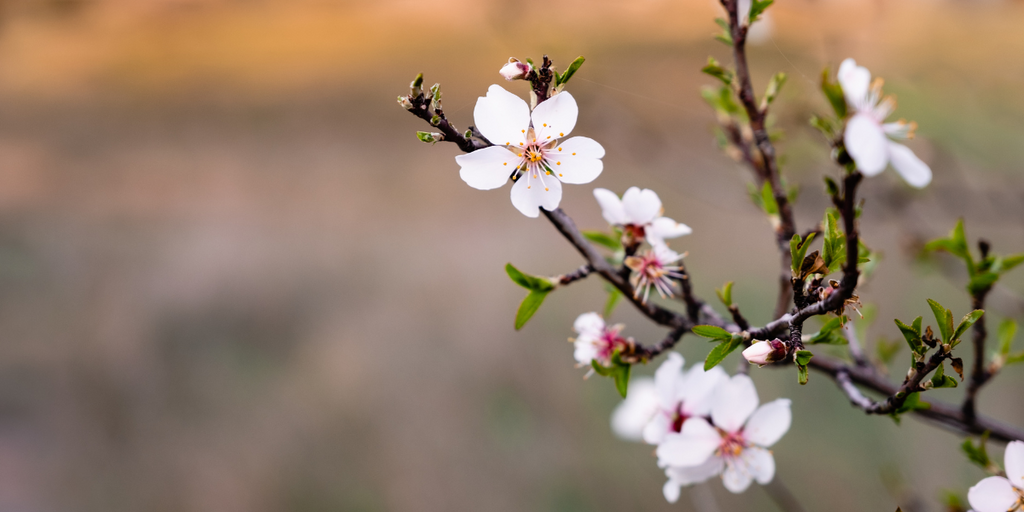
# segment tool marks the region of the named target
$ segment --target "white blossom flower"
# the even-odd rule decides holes
[[[566,140],[559,140],[572,131],[577,121],[578,107],[573,97],[567,92],[558,93],[540,104],[531,112],[525,101],[497,85],[491,85],[486,96],[478,99],[474,112],[475,125],[485,137],[496,145],[457,156],[456,161],[461,166],[460,177],[473,188],[488,190],[500,187],[511,177],[515,182],[511,191],[512,204],[527,217],[538,217],[540,207],[550,211],[558,207],[562,194],[561,183],[584,184],[593,181],[603,170],[604,148],[594,140],[584,137],[573,137]]]
[[[636,239],[646,238],[652,246],[664,243],[665,238],[674,238],[692,233],[692,229],[686,225],[662,216],[663,210],[661,200],[653,190],[630,187],[620,199],[614,192],[603,188],[594,189],[594,195],[602,209],[602,215],[609,224],[620,226],[631,236]]]
[[[574,323],[574,330],[579,334],[574,340],[574,357],[581,366],[590,365],[593,360],[604,366],[610,366],[614,350],[625,348],[628,342],[619,335],[624,326],[620,324],[608,326],[598,313],[594,312],[581,314]]]
[[[674,296],[672,278],[684,278],[683,274],[679,273],[682,267],[671,265],[681,260],[684,256],[673,251],[663,244],[656,244],[651,249],[647,250],[639,256],[630,256],[625,259],[624,264],[633,271],[631,282],[634,287],[634,298],[639,298],[642,294],[642,302],[646,303],[649,297],[650,287],[654,287],[662,298]]]
[[[525,79],[531,70],[531,66],[518,60],[513,57],[510,57],[508,63],[506,64],[499,70],[499,74],[508,81],[511,81],[517,79]]]
[[[725,487],[733,493],[742,493],[755,480],[762,485],[772,481],[775,470],[774,458],[768,448],[777,442],[789,429],[791,422],[790,399],[779,399],[758,407],[758,396],[752,380],[747,375],[739,374],[718,384],[711,408],[711,424],[703,418],[690,418],[684,423],[680,434],[670,434],[657,448],[658,465],[665,468],[669,480],[663,490],[668,501],[678,499],[679,487],[704,481],[720,473]]]
[[[683,424],[688,418],[709,415],[711,410],[711,400],[717,385],[728,378],[722,368],[716,367],[705,373],[701,362],[688,371],[683,370],[684,358],[676,352],[671,352],[655,373],[654,379],[642,378],[634,380],[630,385],[629,394],[613,413],[611,420],[612,429],[620,437],[630,440],[642,440],[649,444],[660,444],[668,434],[680,432]]]
[[[890,123],[883,122],[895,110],[896,102],[892,96],[881,97],[882,80],[878,78],[872,84],[870,72],[865,68],[857,65],[854,60],[847,58],[840,66],[837,77],[842,87],[847,103],[853,110],[852,116],[847,120],[844,138],[846,149],[864,175],[873,176],[882,172],[889,162],[908,184],[916,188],[922,188],[930,183],[932,176],[929,166],[921,160],[907,147],[889,139],[891,137],[900,140],[912,138],[917,123],[902,120]]]
[[[968,491],[968,501],[975,512],[1003,512],[1020,510],[1024,505],[1024,441],[1013,441],[1007,445],[1004,456],[1004,464],[1006,477],[994,476],[983,479]]]

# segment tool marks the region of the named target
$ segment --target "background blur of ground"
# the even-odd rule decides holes
[[[678,240],[699,293],[710,300],[715,286],[734,279],[737,299],[754,324],[770,319],[776,261],[769,227],[745,196],[746,174],[717,151],[710,136],[714,117],[699,100],[700,68],[710,53],[728,61],[726,48],[710,39],[717,10],[712,0],[381,1],[273,0],[5,0],[0,12],[0,511],[586,511],[690,509],[688,493],[675,508],[665,503],[650,447],[617,441],[608,429],[608,415],[618,400],[609,381],[581,379],[565,340],[576,315],[604,304],[599,282],[584,282],[553,295],[525,329],[515,333],[511,322],[522,293],[501,270],[510,261],[535,274],[558,274],[577,267],[580,259],[545,221],[521,217],[508,202],[508,189],[480,193],[459,181],[453,147],[419,144],[412,133],[425,128],[393,102],[417,71],[443,84],[445,110],[460,128],[471,123],[472,106],[510,55],[538,58],[544,51],[562,66],[581,53],[589,59],[570,86],[582,109],[577,130],[607,147],[606,171],[595,184],[621,192],[631,184],[657,189],[668,215],[694,227],[694,235]],[[862,232],[886,259],[861,297],[879,308],[870,339],[899,336],[891,320],[929,314],[924,298],[938,298],[959,315],[966,311],[962,272],[944,258],[931,265],[913,264],[916,243],[945,233],[964,215],[970,237],[987,236],[1004,253],[1024,251],[1024,123],[1023,5],[1011,2],[780,0],[770,13],[771,32],[750,52],[758,88],[778,69],[791,75],[776,108],[786,175],[804,189],[797,211],[801,227],[812,226],[824,205],[820,175],[834,172],[806,118],[825,109],[814,88],[821,69],[850,55],[871,68],[901,100],[898,115],[921,124],[913,148],[931,164],[937,178],[924,193],[909,190],[890,172],[866,183]],[[852,410],[829,381],[817,375],[803,388],[789,371],[753,371],[763,402],[783,395],[794,399],[794,427],[776,447],[778,473],[810,510],[883,511],[911,507],[915,496],[935,504],[941,489],[964,491],[983,475],[957,453],[958,438],[908,419],[901,425]],[[1017,425],[1024,425],[1024,368],[1011,368],[982,396],[981,411]],[[990,322],[1009,316],[1024,320],[1024,271],[993,293]],[[604,227],[589,186],[567,187],[562,205],[586,228]],[[732,497],[714,481],[710,486],[722,510],[775,511],[760,488]],[[614,316],[640,341],[660,339],[661,334],[624,306]],[[690,362],[702,360],[709,346],[686,337],[681,350]],[[930,396],[957,400],[961,390],[943,390]]]

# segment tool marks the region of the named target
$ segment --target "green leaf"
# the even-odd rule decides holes
[[[930,404],[921,400],[920,399],[920,392],[909,393],[906,398],[902,406],[899,407],[893,414],[894,419],[898,419],[898,415],[916,410],[923,410],[930,409]]]
[[[706,358],[704,366],[705,372],[716,366],[738,347],[742,345],[742,338],[737,339],[730,337],[730,339],[723,341],[713,348]]]
[[[714,20],[723,30],[723,32],[715,36],[715,39],[720,41],[729,46],[733,46],[733,41],[731,35],[731,29],[728,21],[723,18],[719,17]]]
[[[742,113],[734,98],[732,89],[726,86],[716,87],[707,86],[701,89],[701,95],[706,102],[719,113],[725,115],[737,115]]]
[[[822,252],[822,257],[830,272],[834,272],[839,269],[846,259],[845,246],[845,237],[838,225],[838,213],[833,207],[826,210],[823,222],[823,228],[824,238]]]
[[[1024,254],[1017,254],[1015,255],[1007,256],[1003,258],[1001,274],[1010,270],[1024,262]]]
[[[592,359],[591,362],[592,367],[598,375],[604,376],[606,377],[612,375],[615,370],[615,367],[609,368],[604,366],[597,362],[596,360]]]
[[[982,272],[971,276],[967,289],[971,295],[977,295],[988,289],[997,282],[999,278],[999,274],[994,272]]]
[[[703,337],[715,340],[728,340],[732,339],[732,333],[731,333],[720,327],[708,325],[697,325],[692,328],[692,332],[697,335]]]
[[[984,310],[974,310],[963,317],[953,334],[952,339],[954,342],[958,342],[968,329],[981,318],[984,313]]]
[[[561,76],[556,75],[556,86],[566,84],[580,67],[586,59],[582,56],[579,56],[572,62]]]
[[[749,15],[749,23],[753,23],[758,20],[760,16],[769,6],[773,4],[774,0],[754,0],[751,4]]]
[[[895,340],[890,341],[883,339],[879,339],[876,346],[876,352],[879,358],[883,363],[888,364],[899,351],[902,345]]]
[[[619,371],[614,372],[614,380],[616,388],[623,398],[627,397],[628,383],[632,366],[626,365],[618,367]]]
[[[793,238],[790,240],[790,244],[792,263],[792,268],[795,276],[801,272],[801,266],[807,251],[816,234],[813,232],[808,235],[806,239],[802,240],[800,234],[794,234]]]
[[[773,102],[782,86],[787,81],[787,74],[780,72],[773,76],[768,85],[763,99],[761,105],[761,109],[764,110]]]
[[[814,355],[811,351],[807,350],[798,350],[796,353],[796,361],[798,365],[806,366],[810,361]]]
[[[438,138],[441,134],[434,133],[430,132],[421,131],[417,131],[416,134],[418,139],[423,142],[428,143],[435,143],[441,140],[443,140],[443,136]]]
[[[1005,356],[1010,352],[1013,340],[1016,334],[1017,328],[1017,323],[1012,319],[1005,319],[1000,325],[997,331],[997,337],[999,344],[999,353]]]
[[[587,240],[612,250],[618,250],[622,248],[621,239],[611,236],[604,232],[593,230],[583,231],[581,233]]]
[[[937,367],[931,379],[932,387],[935,388],[954,388],[958,386],[956,380],[949,376],[945,375],[944,370],[944,363]]]
[[[518,309],[515,320],[515,329],[520,330],[540,307],[549,292],[550,291],[532,290],[524,299]]]
[[[608,296],[604,308],[604,318],[609,318],[615,309],[623,295],[619,289],[609,286]]]
[[[716,293],[720,301],[727,307],[731,307],[733,303],[732,302],[732,289],[734,283],[731,281],[726,283],[721,289],[716,289]]]
[[[963,219],[959,219],[955,227],[947,238],[937,239],[927,243],[924,247],[925,251],[936,251],[940,250],[945,251],[965,261],[968,268],[968,273],[973,276],[975,273],[975,264],[968,248],[963,222]]]
[[[733,78],[733,73],[730,71],[722,67],[718,61],[712,57],[709,57],[706,65],[702,69],[701,71],[716,78],[728,86],[732,84]]]
[[[809,371],[807,367],[802,365],[798,365],[798,382],[802,385],[806,385],[809,379]]]
[[[766,180],[761,191],[761,203],[765,212],[769,215],[779,215],[778,205],[771,187],[771,183]]]
[[[542,277],[534,276],[523,273],[516,268],[509,262],[505,269],[510,278],[517,284],[530,290],[541,291],[547,292],[552,290],[556,287],[549,279]]]
[[[952,323],[951,320],[947,323],[947,309],[942,305],[931,299],[926,299],[933,312],[944,343],[950,342],[953,331]],[[949,319],[951,319],[951,311]]]
[[[807,344],[847,344],[848,340],[838,332],[844,322],[848,321],[847,317],[843,316],[830,319],[824,324],[820,330],[809,338]]]
[[[979,438],[977,446],[969,439],[966,439],[961,446],[962,450],[971,462],[979,466],[986,471],[990,469],[992,462],[987,453],[986,444],[990,433],[986,431]]]
[[[847,107],[844,95],[841,87],[838,82],[832,82],[829,77],[829,70],[826,66],[822,73],[821,84],[821,89],[831,105],[836,116],[840,119],[844,119],[847,114]]]
[[[928,349],[924,346],[921,340],[920,324],[923,317],[917,317],[914,323],[914,326],[908,326],[898,319],[894,320],[906,340],[912,351],[918,353],[922,353]]]

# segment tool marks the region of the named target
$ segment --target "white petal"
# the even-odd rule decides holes
[[[662,363],[656,371],[654,376],[658,399],[660,406],[665,410],[674,409],[677,404],[677,398],[679,394],[679,390],[684,379],[683,369],[684,363],[683,357],[675,351],[668,353],[667,359]]]
[[[1024,442],[1020,441],[1013,441],[1007,445],[1004,457],[1004,464],[1007,477],[1011,484],[1020,489],[1024,490]]]
[[[723,485],[731,492],[737,494],[744,492],[750,485],[753,478],[746,465],[740,458],[727,461],[725,469],[722,474]]]
[[[773,445],[789,430],[792,421],[791,404],[790,399],[777,399],[758,408],[747,422],[744,431],[744,437],[749,441],[761,447],[769,447]]]
[[[494,144],[518,146],[520,142],[525,142],[525,130],[529,129],[530,115],[529,107],[525,101],[496,84],[490,86],[486,96],[478,99],[474,111],[474,118],[477,129]]]
[[[932,178],[932,173],[928,165],[921,160],[906,146],[893,142],[889,141],[889,155],[892,165],[908,184],[916,188],[922,188],[928,185]]]
[[[720,474],[724,468],[724,460],[720,457],[716,455],[710,457],[702,464],[696,466],[686,467],[670,467],[666,469],[666,474],[672,480],[681,485],[690,485],[703,482],[714,476]]]
[[[602,210],[602,215],[609,224],[616,225],[626,224],[625,210],[619,197],[613,192],[607,189],[601,188],[596,188],[593,193]]]
[[[687,372],[683,392],[683,411],[689,416],[706,416],[710,414],[718,385],[727,380],[728,376],[719,365],[705,372],[702,364],[698,363]]]
[[[456,156],[456,162],[461,166],[460,177],[471,187],[482,190],[488,190],[498,188],[504,185],[521,160],[516,154],[500,146],[491,146],[468,153]]]
[[[546,152],[545,158],[549,166],[557,175],[560,181],[571,184],[583,184],[591,182],[599,176],[603,169],[603,163],[601,159],[604,155],[604,148],[594,140],[586,137],[572,137],[561,144],[555,150]]]
[[[855,162],[859,170],[867,176],[874,176],[881,172],[886,166],[889,156],[889,142],[879,124],[865,114],[855,114],[847,123],[844,136],[845,145],[848,152]]]
[[[773,479],[775,472],[775,463],[772,453],[768,450],[756,447],[750,447],[743,450],[740,457],[742,462],[746,466],[746,470],[758,483],[763,485],[768,483]]]
[[[658,412],[659,408],[654,383],[650,378],[637,378],[629,383],[627,396],[615,409],[611,418],[611,426],[614,433],[619,437],[626,440],[635,441],[644,440],[645,427],[649,424]]]
[[[646,426],[644,426],[642,434],[644,442],[654,445],[658,445],[662,443],[669,434],[673,434],[672,427],[672,421],[660,407],[659,407]]]
[[[668,467],[672,466],[681,467],[696,466],[704,463],[718,448],[721,442],[721,438],[718,432],[702,418],[689,418],[683,425],[682,431],[678,434],[670,434],[658,447],[656,451],[659,467]]]
[[[737,4],[737,14],[740,20],[741,25],[749,25],[749,18],[750,10],[752,6],[752,0],[739,0]]]
[[[1005,512],[1013,506],[1019,498],[1008,480],[1002,477],[992,476],[982,480],[968,490],[968,501],[973,509],[977,512]]]
[[[599,333],[604,329],[606,324],[601,316],[595,312],[588,312],[578,316],[574,323],[573,329],[578,333]]]
[[[529,217],[538,217],[540,207],[550,211],[558,207],[562,194],[561,182],[542,171],[524,173],[513,186],[511,192],[511,199],[513,204],[520,212]]]
[[[679,483],[670,478],[663,486],[663,493],[666,499],[670,503],[676,503],[680,497],[681,491],[681,487]]]
[[[629,222],[638,225],[645,225],[649,223],[660,214],[662,206],[660,199],[654,191],[649,189],[645,189],[641,190],[636,187],[632,187],[627,190],[622,199],[623,203]]]
[[[711,412],[711,417],[714,425],[728,432],[737,432],[744,424],[757,407],[759,401],[753,381],[748,375],[738,374],[723,382],[717,387],[715,399]]]
[[[586,365],[590,364],[598,355],[597,347],[593,344],[592,340],[583,340],[578,338],[574,343],[574,358],[578,363]]]
[[[539,143],[543,143],[568,135],[576,124],[578,113],[577,103],[570,93],[562,92],[537,105],[532,114],[533,126]]]
[[[649,226],[645,228],[646,239],[653,245],[663,244],[665,238],[674,238],[692,233],[692,229],[688,226],[666,217],[658,217],[653,220]]]
[[[870,71],[863,67],[857,65],[853,58],[848,58],[842,62],[837,73],[837,78],[842,88],[847,101],[850,106],[858,109],[864,107],[866,98],[870,87],[871,76]]]

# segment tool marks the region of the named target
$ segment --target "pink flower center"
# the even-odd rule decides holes
[[[685,413],[682,409],[682,402],[676,406],[676,409],[672,417],[671,431],[678,433],[681,432],[682,427],[685,422],[690,416]]]
[[[720,431],[722,438],[718,451],[719,455],[725,458],[733,458],[738,457],[747,446],[742,431],[732,433]]]

